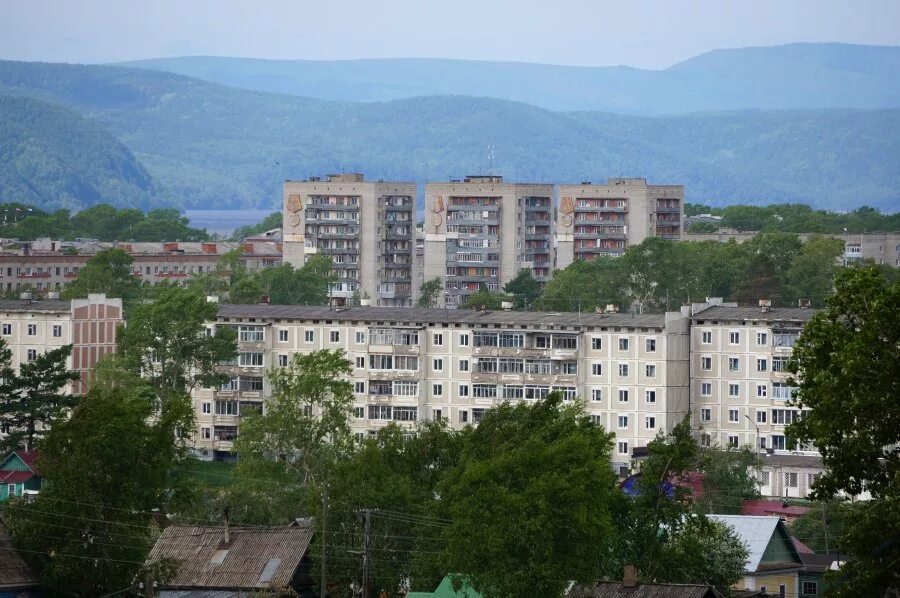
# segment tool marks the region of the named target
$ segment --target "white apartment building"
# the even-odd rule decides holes
[[[324,349],[343,349],[354,367],[352,378],[356,394],[352,427],[360,439],[393,421],[412,430],[419,420],[446,419],[455,427],[477,424],[487,409],[503,401],[536,400],[557,389],[569,400],[582,399],[591,418],[615,434],[613,461],[620,467],[629,465],[633,448],[644,446],[659,433],[670,430],[688,411],[689,312],[651,315],[465,311],[437,309],[403,309],[363,307],[336,310],[322,307],[222,304],[214,326],[235,326],[240,341],[237,364],[224,366],[234,378],[221,389],[198,389],[194,395],[198,425],[193,446],[205,458],[227,458],[239,431],[241,415],[262,409],[269,392],[266,370],[286,365],[294,354]]]

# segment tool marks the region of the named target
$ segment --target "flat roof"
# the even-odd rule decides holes
[[[34,300],[12,299],[2,299],[0,302],[0,312],[21,312],[70,313],[71,309],[71,305],[70,301],[58,300]]]
[[[233,318],[248,318],[385,322],[482,325],[521,326],[545,326],[606,327],[665,328],[665,314],[607,314],[564,312],[481,311],[458,309],[388,307],[356,307],[340,309],[319,306],[317,307],[290,305],[255,304],[219,304],[218,317]]]
[[[749,320],[770,322],[775,321],[788,321],[805,322],[811,319],[819,310],[808,308],[771,308],[764,313],[760,307],[742,307],[712,306],[692,315],[692,320],[730,320],[745,321]]]

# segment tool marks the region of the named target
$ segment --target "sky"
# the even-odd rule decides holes
[[[900,0],[573,0],[317,0],[17,0],[0,0],[0,59],[63,62],[100,63],[179,55],[210,55],[284,59],[329,59],[426,57],[521,61],[586,66],[628,65],[656,70],[712,49],[772,45],[794,42],[839,42],[900,46]]]

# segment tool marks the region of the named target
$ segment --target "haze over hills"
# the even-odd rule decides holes
[[[75,110],[122,141],[179,206],[204,208],[273,207],[280,203],[280,180],[346,169],[360,169],[370,178],[428,181],[487,171],[487,145],[496,146],[496,169],[509,179],[560,182],[604,179],[611,176],[642,176],[659,183],[685,183],[687,200],[712,204],[799,201],[830,209],[849,209],[868,204],[895,211],[900,203],[900,110],[827,110],[741,111],[656,117],[584,112],[559,112],[499,99],[456,96],[422,97],[385,102],[360,103],[304,98],[232,88],[165,72],[117,67],[11,62],[0,62],[0,94],[33,96]]]
[[[158,188],[149,174],[128,149],[97,123],[63,107],[32,98],[0,96],[0,202],[19,202],[47,208],[80,208],[98,203],[113,203],[122,207],[157,207],[161,205]]]
[[[171,72],[239,88],[342,101],[386,101],[433,95],[460,95],[497,98],[523,102],[553,110],[593,110],[646,115],[726,110],[769,109],[844,108],[872,109],[900,107],[900,47],[815,43],[803,43],[771,47],[713,50],[660,71],[637,69],[625,66],[599,67],[579,67],[521,63],[412,58],[333,61],[275,60],[198,56],[150,59],[122,64],[129,66]]]

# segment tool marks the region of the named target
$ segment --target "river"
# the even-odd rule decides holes
[[[241,209],[239,210],[184,210],[184,216],[188,218],[191,227],[203,228],[212,233],[217,233],[221,235],[228,235],[236,229],[242,226],[251,225],[260,222],[274,210]]]

